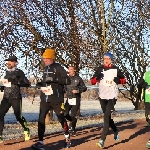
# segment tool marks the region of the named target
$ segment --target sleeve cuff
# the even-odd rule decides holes
[[[99,82],[96,77],[91,79],[91,84],[94,85],[98,82]]]
[[[121,80],[120,78],[120,84],[126,84],[126,78],[122,78]]]

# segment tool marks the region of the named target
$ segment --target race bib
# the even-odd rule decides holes
[[[146,90],[146,94],[150,94],[150,88],[149,86]]]
[[[103,79],[103,84],[106,86],[112,86],[114,83],[114,81],[110,79]]]
[[[71,105],[76,105],[76,98],[71,98],[73,99],[68,99],[68,103]]]
[[[9,81],[6,79],[0,79],[0,86],[11,87],[11,82],[7,82]]]
[[[52,91],[51,85],[46,87],[41,87],[42,92],[46,95],[52,95],[53,93],[53,89]]]

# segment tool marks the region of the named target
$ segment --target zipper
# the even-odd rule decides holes
[[[59,98],[59,92],[57,88],[57,93]]]
[[[48,73],[50,73],[48,71],[49,67],[48,65],[46,72],[46,77],[48,77]],[[46,103],[48,100],[48,95],[46,95]],[[46,82],[46,86],[47,88],[47,84]]]

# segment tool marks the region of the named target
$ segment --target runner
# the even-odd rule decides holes
[[[18,60],[17,62],[17,57],[13,55],[14,56],[10,56],[10,57],[4,61],[7,61],[7,69],[6,74],[3,81],[4,86],[0,88],[3,89],[4,89],[4,95],[0,105],[0,143],[4,142],[3,141],[2,132],[3,132],[4,122],[4,117],[8,111],[11,106],[12,106],[15,115],[17,120],[21,124],[24,129],[25,141],[30,140],[30,134],[28,126],[27,128],[27,123],[25,118],[22,115],[22,99],[20,91],[20,87],[29,87],[30,85],[29,81],[25,76],[23,71],[17,68]]]
[[[101,148],[105,147],[104,146],[104,143],[109,130],[109,127],[111,127],[114,132],[114,138],[115,140],[119,140],[119,135],[118,130],[112,118],[111,117],[111,112],[113,112],[114,108],[114,106],[116,103],[118,95],[118,84],[125,84],[126,82],[126,80],[122,72],[116,66],[112,64],[113,56],[111,53],[108,52],[104,54],[104,64],[99,67],[98,68],[91,79],[91,84],[93,85],[99,82],[99,98],[102,110],[103,110],[104,116],[104,125],[100,140],[96,145]]]
[[[144,90],[143,95],[145,107],[145,115],[147,123],[147,126],[150,126],[150,71],[148,71],[144,73],[144,75],[140,80],[138,85],[137,86],[139,91],[140,91]],[[150,148],[150,138],[146,144],[146,147],[149,148]],[[142,92],[141,93],[142,95]]]
[[[76,116],[77,112],[80,108],[81,97],[81,93],[86,91],[87,89],[87,88],[84,83],[82,79],[79,75],[76,74],[76,70],[74,66],[72,65],[73,66],[69,66],[68,70],[70,79],[71,79],[71,83],[72,84],[64,86],[67,88],[65,88],[66,92],[66,96],[67,100],[65,104],[65,118],[70,121],[70,126],[69,124],[70,130],[71,132],[72,130],[72,136],[76,136],[76,128],[75,130],[76,126],[77,120]],[[71,110],[71,114],[70,116],[70,112]]]
[[[39,141],[36,143],[32,145],[32,149],[39,150],[45,150],[43,141],[45,130],[45,121],[46,115],[49,111],[52,108],[56,114],[59,122],[60,122],[62,127],[64,131],[65,141],[65,147],[67,148],[71,146],[70,135],[68,129],[67,121],[66,120],[64,116],[64,109],[65,111],[64,104],[64,85],[70,84],[71,82],[69,76],[68,76],[66,71],[60,64],[55,62],[55,50],[50,48],[47,48],[43,54],[43,60],[45,65],[43,73],[43,79],[41,83],[41,93],[40,97],[41,99],[40,106],[40,110],[38,124],[38,135]]]

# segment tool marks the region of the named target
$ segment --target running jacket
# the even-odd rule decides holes
[[[87,88],[84,83],[81,77],[76,74],[73,76],[69,76],[71,80],[71,84],[66,86],[65,87],[66,93],[66,97],[69,98],[81,98],[81,93],[86,91],[87,89]],[[72,90],[76,90],[79,92],[77,93],[72,93]]]
[[[98,81],[99,85],[99,97],[102,99],[115,99],[113,98],[117,99],[118,95],[118,86],[116,85],[121,84],[125,84],[126,82],[126,80],[123,74],[119,69],[119,68],[113,65],[109,66],[111,67],[106,67],[103,65],[101,66],[97,69],[95,73],[91,79],[91,84],[93,85],[97,83]],[[108,70],[113,70],[111,69],[116,69],[117,71],[117,76],[110,80],[111,81],[111,85],[110,83],[109,85],[104,82],[107,82],[106,78],[104,74],[104,72]],[[111,78],[111,75],[110,76]]]
[[[145,72],[143,77],[141,77],[141,78],[138,85],[136,86],[139,88],[143,88],[144,90],[143,97],[144,95],[144,101],[150,103],[150,71],[146,71],[148,72]]]
[[[23,71],[17,68],[15,68],[15,69],[11,71],[7,70],[5,75],[4,77],[6,80],[7,78],[10,83],[11,81],[11,87],[4,87],[4,97],[9,98],[20,98],[21,96],[20,91],[20,87],[29,87],[30,85],[29,81],[26,77]]]
[[[55,63],[54,61],[54,63],[48,66],[45,66],[43,71],[43,75],[42,86],[44,87],[51,86],[52,90],[53,90],[53,94],[49,95],[44,95],[46,94],[41,91],[41,93],[40,97],[42,101],[51,102],[64,102],[64,85],[70,84],[71,83],[70,78],[67,74],[66,70],[58,63]],[[47,77],[51,77],[57,79],[58,82],[52,83],[46,83],[45,80]]]

